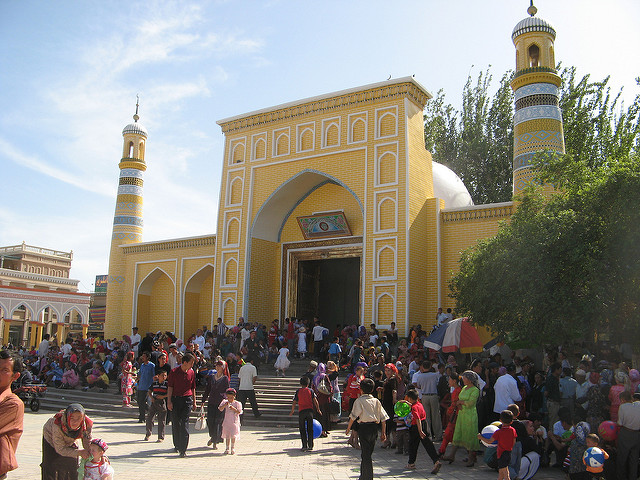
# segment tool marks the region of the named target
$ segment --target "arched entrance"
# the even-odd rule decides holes
[[[316,170],[304,170],[289,179],[273,192],[260,208],[252,224],[250,235],[250,260],[247,275],[248,318],[268,319],[268,312],[278,311],[281,319],[293,316],[308,319],[318,316],[328,328],[333,328],[336,324],[360,323],[362,312],[362,254],[363,208],[360,200],[351,189],[337,178]],[[337,214],[343,219],[346,228],[313,239],[304,228],[305,219],[325,214]]]
[[[33,317],[33,312],[25,304],[21,304],[15,308],[11,314],[11,319],[7,334],[8,343],[12,344],[14,346],[27,346],[26,343],[29,337],[30,331],[30,322]]]
[[[212,264],[207,264],[190,277],[185,286],[184,296],[183,325],[180,334],[182,338],[187,338],[203,325],[208,325],[210,330],[213,326],[213,314],[214,268]]]
[[[135,317],[136,321],[135,326],[138,327],[141,334],[150,331],[151,325],[154,324],[154,329],[163,330],[174,330],[175,306],[175,284],[169,275],[162,268],[155,268],[152,272],[147,275],[140,284],[137,291],[136,300],[136,313]]]

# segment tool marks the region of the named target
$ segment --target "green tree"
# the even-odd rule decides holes
[[[563,191],[545,202],[535,185],[526,189],[509,224],[504,224],[494,238],[483,240],[462,255],[459,272],[450,283],[458,314],[470,315],[473,320],[513,339],[542,344],[557,344],[578,338],[589,338],[594,332],[608,329],[619,337],[633,334],[640,345],[640,296],[640,163],[636,153],[618,160],[612,159],[594,169],[589,162],[566,155],[550,155],[538,154],[535,160],[540,171],[540,180],[563,186]]]
[[[436,98],[427,103],[425,114],[425,146],[432,154],[434,160],[447,166],[459,175],[467,187],[474,203],[481,204],[511,200],[512,182],[511,166],[513,153],[513,129],[512,124],[513,95],[509,84],[510,72],[503,75],[499,88],[494,96],[490,97],[489,93],[492,77],[488,70],[479,74],[475,84],[469,76],[462,93],[462,108],[459,112],[450,104],[445,103],[445,93],[441,90],[437,93]]]

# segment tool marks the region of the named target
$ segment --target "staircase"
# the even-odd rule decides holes
[[[294,360],[286,373],[286,377],[275,377],[275,369],[269,364],[259,366],[259,375],[255,385],[256,396],[261,416],[257,418],[253,416],[250,404],[246,404],[243,425],[257,427],[297,428],[298,423],[297,414],[289,416],[292,400],[295,392],[299,387],[299,379],[307,370],[309,363],[309,359],[299,360]],[[49,387],[44,398],[41,398],[41,410],[58,411],[64,409],[71,403],[81,403],[89,416],[137,419],[138,409],[134,401],[135,408],[122,408],[121,396],[117,392],[117,386],[113,383],[105,393],[93,389],[86,392],[78,389],[74,390],[60,389]],[[197,392],[198,412],[204,388],[199,387]],[[197,417],[197,412],[192,412],[191,418],[193,422]],[[27,413],[30,408],[26,407]]]

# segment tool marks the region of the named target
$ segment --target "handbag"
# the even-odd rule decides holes
[[[330,401],[330,402],[328,406],[328,410],[330,414],[338,415],[336,414],[340,413],[340,403],[335,398]]]
[[[204,403],[201,407],[199,415],[195,423],[195,429],[198,430],[204,430],[206,427],[205,416],[204,407]]]

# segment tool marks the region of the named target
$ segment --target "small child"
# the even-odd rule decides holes
[[[288,359],[289,353],[289,349],[283,346],[278,352],[278,356],[274,366],[277,372],[277,376],[285,377],[285,371],[290,365],[290,360]]]
[[[396,443],[397,447],[396,454],[409,454],[409,426],[407,423],[411,423],[410,414],[405,417],[401,417],[396,414],[394,416],[394,421],[396,425]]]
[[[98,438],[96,438],[91,440],[88,450],[92,458],[84,463],[84,480],[112,480],[114,475],[114,471],[110,464],[108,459],[104,454],[108,446],[104,441]]]
[[[222,437],[226,442],[226,448],[224,454],[235,454],[235,442],[240,432],[240,416],[242,413],[242,406],[240,402],[236,400],[236,390],[232,388],[226,389],[226,399],[223,400],[218,407],[220,411],[224,411],[224,418],[222,424]]]
[[[167,375],[166,370],[160,370],[156,378],[148,392],[148,397],[152,401],[147,414],[146,425],[146,434],[144,440],[148,441],[152,433],[154,422],[154,418],[157,413],[158,419],[158,443],[162,442],[164,438],[165,420],[167,411],[166,406],[166,401],[168,388]]]
[[[598,447],[603,453],[605,461],[610,457],[607,452],[599,446],[600,442],[600,438],[595,434],[590,434],[586,436],[586,442],[587,449],[589,448]],[[583,463],[585,463],[586,469],[590,474],[592,478],[597,479],[601,478],[601,473],[602,475],[604,469],[604,465],[597,467],[593,467],[586,463],[583,457]]]
[[[431,474],[437,474],[442,466],[439,460],[439,456],[431,440],[427,434],[427,430],[426,413],[423,406],[419,400],[418,391],[413,389],[408,391],[405,396],[405,400],[411,405],[411,425],[409,431],[409,457],[406,469],[415,470],[415,463],[420,443],[421,442],[434,464]]]
[[[301,437],[303,452],[313,450],[313,415],[314,409],[321,415],[320,409],[316,394],[312,389],[308,388],[310,382],[307,376],[300,377],[300,387],[296,392],[292,404],[291,410],[289,415],[292,416],[295,410],[296,404],[298,405],[299,425],[299,429]]]
[[[511,426],[514,416],[510,410],[503,410],[500,415],[501,426],[492,436],[488,441],[489,444],[497,440],[497,454],[499,475],[497,480],[510,480],[510,475],[508,467],[511,460],[511,452],[515,444],[517,435],[515,429]],[[483,440],[482,435],[478,433],[478,439]]]

